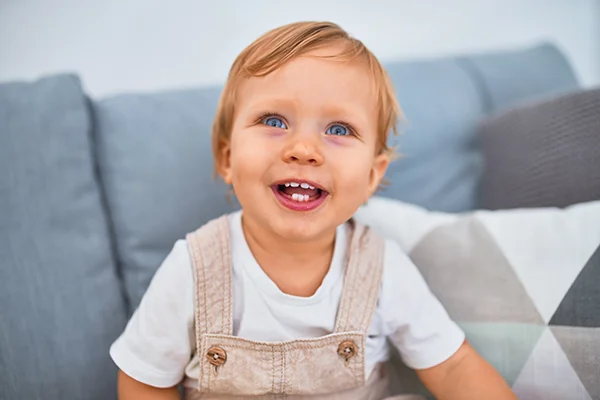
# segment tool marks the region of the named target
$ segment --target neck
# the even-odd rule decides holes
[[[255,259],[266,274],[279,288],[283,292],[290,295],[305,297],[313,295],[320,286],[329,269],[333,254],[335,238],[335,228],[311,240],[298,241],[288,240],[242,217],[242,227],[246,241]]]

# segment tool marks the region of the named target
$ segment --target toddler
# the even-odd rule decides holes
[[[212,131],[212,144],[216,171],[232,188],[243,210],[215,219],[176,243],[158,270],[124,333],[111,346],[110,355],[119,368],[119,399],[179,399],[178,384],[183,384],[186,399],[247,398],[327,399],[385,399],[388,387],[384,366],[393,345],[434,396],[440,399],[515,399],[501,377],[465,342],[465,336],[427,287],[421,275],[397,244],[376,235],[372,230],[353,221],[351,216],[378,190],[393,153],[387,145],[388,132],[393,131],[400,112],[389,78],[372,52],[334,23],[303,22],[290,24],[268,32],[245,49],[234,62],[219,103]]]

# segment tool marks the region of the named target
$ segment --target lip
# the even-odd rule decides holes
[[[313,182],[302,179],[293,179],[279,181],[270,186],[274,195],[281,205],[290,210],[304,212],[312,211],[320,207],[325,201],[330,194],[322,188],[322,186]],[[306,183],[320,190],[321,190],[321,195],[317,198],[313,200],[300,202],[291,199],[285,196],[278,190],[278,186],[289,182]]]

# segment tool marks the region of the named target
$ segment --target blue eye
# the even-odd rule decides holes
[[[326,132],[328,134],[340,136],[345,136],[350,134],[349,129],[346,127],[342,125],[338,124],[334,124],[329,127]]]
[[[276,128],[287,129],[286,125],[281,118],[275,117],[268,117],[263,120],[262,123],[268,126],[274,127]]]

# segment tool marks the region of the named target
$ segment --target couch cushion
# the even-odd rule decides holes
[[[111,248],[106,220],[92,160],[89,114],[79,81],[76,77],[66,75],[42,79],[34,83],[13,83],[0,85],[0,373],[0,399],[116,399],[116,369],[108,355],[109,346],[122,330],[126,321],[125,307]]]
[[[419,205],[431,209],[449,211],[461,211],[475,208],[477,186],[483,166],[481,154],[476,141],[475,128],[477,123],[486,111],[480,97],[478,85],[457,59],[448,59],[399,63],[386,65],[405,116],[400,137],[390,137],[401,157],[390,164],[386,177],[391,184],[381,192],[383,196]]]
[[[117,240],[117,246],[131,310],[136,308],[154,272],[171,248],[174,242],[216,216],[232,210],[233,206],[227,201],[227,186],[213,177],[213,161],[210,142],[210,129],[221,89],[207,89],[149,95],[123,95],[97,102],[94,107],[97,132],[97,146],[100,168]]]
[[[116,234],[119,257],[132,309],[136,307],[155,270],[171,248],[175,240],[211,219],[233,208],[226,202],[226,187],[213,179],[210,130],[221,88],[206,88],[195,90],[150,94],[120,95],[94,103],[100,169]],[[493,74],[476,69],[490,57],[500,64],[506,55],[508,65],[513,65],[515,59],[522,61],[522,69],[512,68],[513,75],[504,75],[493,81],[520,87],[511,80],[522,83],[523,73],[536,68],[553,68],[546,64],[552,60],[542,55],[551,50],[543,49],[478,56],[477,61],[466,66],[465,57],[401,63],[387,63],[387,67],[408,121],[406,132],[399,137],[391,137],[390,144],[398,146],[403,158],[391,164],[387,177],[391,184],[381,195],[421,205],[434,210],[459,211],[474,209],[477,201],[477,186],[484,166],[476,135],[476,123],[488,110],[482,92],[496,88],[488,82]],[[544,81],[528,90],[520,90],[513,100],[557,89],[552,80]],[[561,72],[570,76],[560,81],[560,89],[564,87],[563,81],[577,84],[567,67]],[[556,63],[565,63],[558,55]]]
[[[490,209],[551,206],[560,207],[587,201],[600,200],[600,88],[557,96],[551,99],[516,108],[493,117],[483,123],[479,129],[486,165],[481,184],[481,206]]]
[[[389,199],[375,198],[357,213],[357,219],[398,242],[419,268],[433,293],[438,297],[451,316],[465,330],[469,343],[502,374],[520,399],[600,399],[600,309],[600,292],[596,289],[600,276],[600,201],[575,205],[566,209],[546,208],[473,212],[460,215],[436,213]],[[401,363],[395,361],[394,366],[400,369],[401,384],[414,389],[420,385]]]

